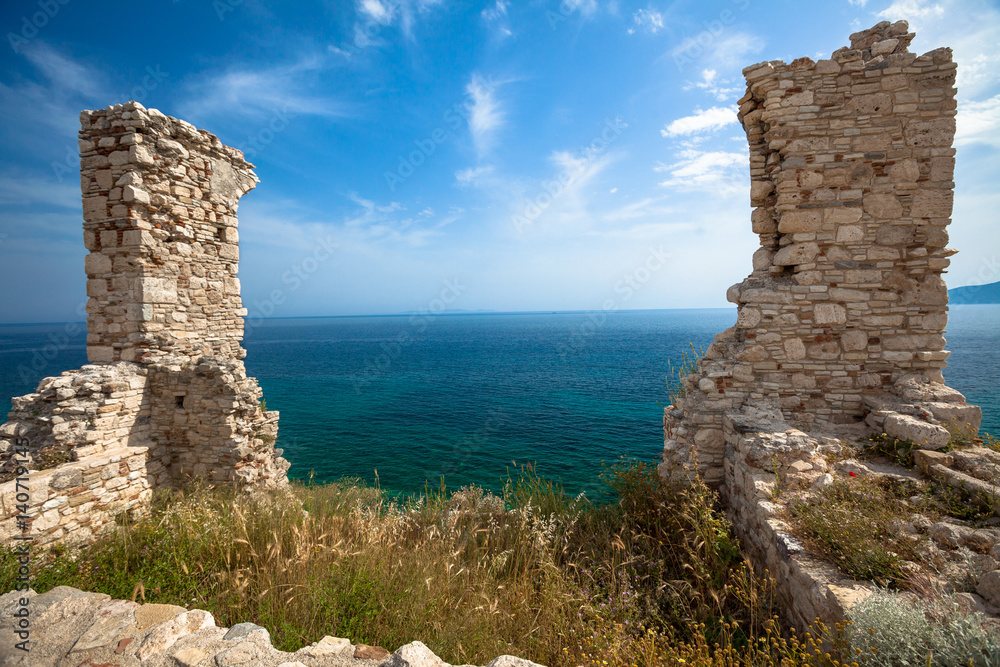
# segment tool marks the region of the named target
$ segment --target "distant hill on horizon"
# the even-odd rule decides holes
[[[959,305],[962,304],[1000,304],[1000,282],[995,282],[989,284],[959,287],[948,290],[950,303]]]

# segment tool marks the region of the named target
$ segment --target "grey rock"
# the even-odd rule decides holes
[[[543,667],[537,663],[524,659],[508,655],[502,655],[491,661],[486,667]]]
[[[990,604],[994,606],[1000,606],[1000,570],[995,570],[984,575],[980,580],[976,588],[976,592],[980,595]]]
[[[142,641],[136,653],[137,657],[142,661],[165,651],[171,647],[180,638],[206,628],[214,627],[214,619],[209,612],[202,610],[192,610],[178,615],[151,628]]]
[[[987,613],[983,598],[974,593],[957,593],[953,596],[955,601],[964,612],[969,613]]]
[[[979,554],[975,554],[970,561],[974,569],[980,576],[986,573],[996,570],[1000,567],[996,559],[988,555]]]
[[[382,667],[444,667],[448,664],[443,661],[426,646],[421,642],[415,641],[401,647],[379,665]]]
[[[174,653],[172,657],[174,664],[178,667],[194,667],[208,656],[209,654],[199,647],[192,646],[185,648]]]
[[[263,645],[249,641],[239,641],[236,646],[223,650],[215,655],[214,662],[217,667],[230,667],[238,665],[260,665],[274,662],[274,658],[278,657],[278,651],[269,645]]]
[[[233,625],[222,639],[229,641],[245,637],[255,630],[261,630],[265,633],[267,633],[266,629],[253,623],[246,622]],[[267,635],[270,639],[269,633]]]
[[[121,600],[115,600],[101,608],[97,611],[94,622],[91,626],[79,639],[70,652],[78,652],[85,651],[115,643],[123,636],[126,631],[135,626],[135,610],[141,606],[133,602]]]
[[[997,539],[996,531],[988,529],[978,529],[972,531],[962,537],[962,544],[975,551],[983,554],[988,553],[993,546]]]
[[[928,531],[929,535],[939,546],[950,549],[954,549],[961,545],[973,531],[967,527],[941,522],[931,525]]]

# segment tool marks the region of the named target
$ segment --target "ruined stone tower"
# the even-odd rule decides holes
[[[836,50],[830,59],[764,62],[744,69],[748,91],[739,101],[739,115],[750,145],[752,225],[760,240],[751,275],[728,291],[728,299],[739,306],[736,325],[717,335],[692,374],[682,379],[682,395],[665,409],[662,476],[700,475],[718,491],[750,561],[776,578],[776,592],[790,621],[803,631],[818,618],[829,624],[838,623],[865,588],[832,565],[816,559],[793,537],[775,501],[785,489],[808,489],[834,482],[828,456],[853,451],[844,445],[881,432],[925,449],[939,449],[950,443],[951,430],[978,431],[982,411],[943,383],[948,294],[941,275],[954,251],[947,246],[954,183],[955,67],[947,47],[918,56],[906,49],[914,36],[904,21],[880,24],[851,36],[851,46]]]
[[[873,401],[905,376],[943,384],[948,294],[941,275],[955,250],[947,247],[954,184],[955,68],[949,48],[936,49],[919,57],[906,49],[914,36],[903,22],[883,23],[851,36],[851,46],[839,49],[826,61],[764,62],[744,69],[748,92],[739,100],[740,116],[750,147],[752,226],[762,245],[753,255],[753,274],[729,290],[727,298],[738,305],[737,325],[716,336],[695,373],[682,381],[687,394],[665,412],[665,463],[669,469],[689,463],[693,446],[708,482],[723,483],[724,415],[745,405],[772,405],[789,422],[803,428],[832,429],[850,425],[884,427]],[[931,438],[948,440],[940,421],[957,418],[978,428],[979,408],[937,407],[917,420],[936,427],[924,429]]]
[[[36,393],[14,399],[9,421],[0,428],[0,453],[7,454],[0,475],[0,538],[21,532],[15,514],[30,518],[30,533],[42,543],[60,540],[83,542],[121,511],[143,508],[156,487],[176,485],[194,476],[255,489],[286,484],[288,464],[274,447],[279,413],[263,411],[258,383],[247,376],[242,360],[243,317],[238,270],[239,251],[236,213],[239,199],[258,182],[241,152],[223,145],[214,135],[134,102],[81,113],[80,146],[88,304],[87,366],[42,380]],[[28,479],[29,503],[15,503],[15,475]]]
[[[81,113],[80,151],[85,244],[90,253],[86,260],[88,307],[88,357],[91,362],[135,361],[161,354],[242,358],[243,315],[238,274],[239,251],[236,213],[239,201],[258,181],[240,152],[223,145],[217,138],[186,123],[140,107],[118,112],[103,110]]]

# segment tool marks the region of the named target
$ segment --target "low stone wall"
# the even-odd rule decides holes
[[[113,527],[118,513],[134,510],[143,512],[148,505],[157,475],[167,474],[165,467],[156,461],[150,461],[148,447],[139,446],[101,452],[51,470],[30,473],[0,485],[0,541],[13,546],[15,537],[28,533],[37,544],[44,545],[59,541],[71,545],[84,544],[107,527]]]
[[[785,423],[778,408],[748,407],[737,413],[726,415],[723,426],[727,448],[724,462],[727,483],[724,489],[728,515],[745,551],[756,568],[774,578],[778,597],[787,620],[802,631],[818,620],[830,626],[843,620],[850,605],[870,592],[870,586],[846,576],[834,566],[809,556],[799,542],[792,536],[790,527],[779,518],[780,505],[775,502],[780,482],[808,472],[811,478],[827,472],[824,453],[839,450],[839,441],[832,437],[813,437]]]
[[[123,362],[106,365],[89,365],[42,381],[36,393],[16,398],[8,421],[0,429],[0,452],[4,453],[3,473],[6,480],[0,486],[0,537],[5,543],[22,532],[44,545],[58,540],[75,544],[87,541],[120,512],[144,508],[156,487],[176,485],[194,477],[204,477],[215,483],[233,482],[257,488],[273,488],[287,483],[286,472],[289,465],[274,448],[277,431],[278,412],[262,413],[258,403],[262,393],[255,380],[246,376],[242,361],[204,357],[196,361],[176,356],[145,365]]]
[[[78,370],[63,372],[61,376],[42,379],[35,393],[11,399],[13,409],[8,415],[8,421],[0,427],[0,453],[4,458],[0,473],[4,482],[11,477],[17,464],[11,454],[15,437],[28,440],[27,466],[39,469],[134,445],[148,445],[152,431],[150,422],[151,408],[148,370],[141,366],[125,362],[108,365],[87,365]]]
[[[273,647],[267,630],[251,623],[241,623],[231,628],[217,628],[214,617],[207,611],[160,604],[139,604],[62,586],[39,595],[32,591],[14,591],[0,597],[0,617],[11,619],[21,610],[28,610],[23,617],[30,618],[26,651],[16,647],[25,640],[6,622],[0,630],[0,667],[51,667],[71,665],[75,667],[228,667],[238,665],[267,667],[451,667],[419,641],[404,645],[391,654],[382,648],[353,644],[347,639],[328,636],[293,653],[279,651]],[[535,663],[511,656],[499,656],[486,667],[542,667]]]
[[[95,363],[41,381],[35,393],[13,399],[8,421],[0,427],[0,538],[34,539],[43,544],[60,540],[85,542],[122,511],[143,508],[156,487],[175,486],[193,477],[263,489],[287,484],[288,463],[275,448],[278,412],[262,412],[260,386],[246,375],[242,345],[244,318],[238,275],[239,244],[236,215],[240,198],[255,186],[257,179],[240,151],[224,145],[214,135],[134,102],[81,113],[80,148],[84,227],[88,304],[88,359]]]

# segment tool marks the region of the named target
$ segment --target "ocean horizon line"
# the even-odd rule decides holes
[[[384,313],[337,315],[305,315],[276,317],[244,318],[260,321],[279,321],[305,319],[335,319],[408,317],[416,315],[429,316],[513,315],[580,314],[599,312],[637,313],[644,312],[736,310],[735,305],[725,306],[631,309],[613,309],[609,311],[599,308],[589,309],[512,311],[490,310],[447,310],[436,313],[426,311],[409,311],[397,313]],[[73,320],[57,321],[19,322],[0,322],[0,326],[31,326],[69,324],[87,325],[85,320]],[[949,308],[987,306],[996,304],[949,303]]]
[[[609,312],[596,307],[595,309],[513,311],[489,310],[445,310],[438,313],[432,313],[428,311],[408,311],[396,313],[366,314],[336,315],[309,315],[253,318],[248,317],[243,319],[255,319],[265,321],[272,321],[306,319],[336,319],[359,318],[388,317],[407,317],[417,315],[449,316],[476,315],[520,315],[543,314],[583,314],[597,312]],[[722,306],[708,307],[625,309],[615,309],[610,312],[651,312],[705,310],[735,310],[735,306],[728,307]],[[27,326],[69,324],[86,324],[86,320],[74,320],[58,321],[20,322],[0,322],[0,326]]]

